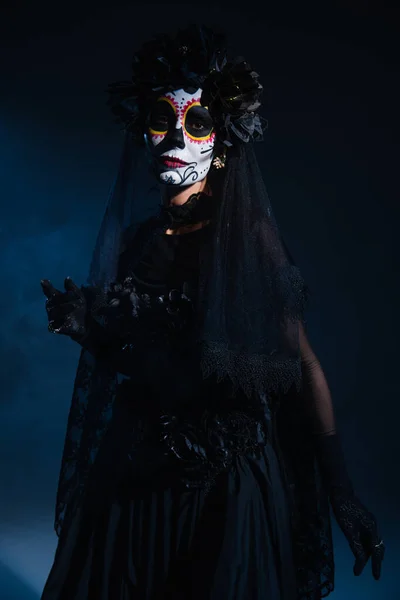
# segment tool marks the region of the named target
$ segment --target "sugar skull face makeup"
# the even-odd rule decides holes
[[[180,89],[173,92],[168,92],[156,101],[150,113],[147,132],[145,137],[152,156],[159,181],[168,185],[185,186],[204,179],[209,171],[212,162],[215,137],[212,119],[207,109],[200,104],[201,88],[192,94]]]

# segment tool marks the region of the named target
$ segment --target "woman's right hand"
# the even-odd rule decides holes
[[[86,299],[81,289],[73,282],[71,278],[67,277],[64,282],[65,292],[59,290],[54,287],[49,280],[41,280],[42,289],[47,299],[46,304],[46,309],[49,321],[48,328],[50,332],[70,336],[83,336],[86,332],[86,328],[85,324],[87,311],[87,306]]]

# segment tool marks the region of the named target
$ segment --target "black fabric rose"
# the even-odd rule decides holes
[[[263,88],[258,80],[259,76],[242,57],[237,57],[230,62],[224,61],[223,67],[214,69],[204,81],[201,101],[203,105],[207,107],[216,124],[220,139],[229,145],[232,141],[232,133],[244,142],[261,139],[263,131],[263,125],[260,117],[256,113],[261,104],[260,100]]]

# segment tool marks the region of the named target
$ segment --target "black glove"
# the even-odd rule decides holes
[[[129,315],[132,311],[132,304],[129,300],[130,289],[124,289],[120,286],[115,286],[107,293],[97,288],[91,287],[80,288],[68,277],[64,281],[65,292],[62,292],[54,287],[49,280],[42,280],[41,284],[44,293],[47,298],[46,307],[49,323],[48,328],[50,332],[68,336],[98,358],[108,358],[113,355],[114,351],[119,351],[121,344],[118,334],[126,329],[126,322],[120,323],[120,316]],[[108,327],[105,327],[93,317],[92,313],[100,318],[104,317]]]
[[[354,575],[358,576],[361,574],[369,559],[371,557],[372,575],[377,580],[380,578],[382,561],[384,557],[385,549],[384,544],[378,533],[376,520],[373,514],[369,512],[356,496],[348,491],[338,488],[334,488],[330,494],[330,500],[333,512],[340,528],[344,534],[356,559],[353,569]]]
[[[371,557],[372,574],[377,581],[380,577],[382,562],[384,558],[385,548],[384,544],[378,533],[376,519],[359,500],[354,493],[350,479],[348,475],[339,437],[336,433],[332,435],[318,436],[316,443],[316,453],[320,468],[323,482],[329,494],[330,501],[334,515],[339,526],[345,536],[356,559],[353,570],[355,576],[360,575],[368,561]]]
[[[83,336],[86,332],[86,327],[85,322],[87,311],[87,306],[85,297],[81,289],[73,282],[71,278],[67,277],[64,282],[65,292],[62,292],[54,287],[49,280],[42,280],[41,283],[44,294],[47,298],[46,305],[46,309],[49,321],[48,328],[50,332],[70,336]]]

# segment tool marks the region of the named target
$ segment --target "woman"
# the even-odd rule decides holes
[[[329,390],[321,368],[307,340],[303,325],[305,286],[297,268],[290,261],[278,232],[251,144],[262,136],[262,121],[257,114],[262,88],[255,73],[243,59],[227,60],[220,37],[203,27],[191,27],[172,38],[165,36],[147,44],[134,56],[132,82],[110,85],[111,106],[127,132],[119,176],[104,219],[93,258],[89,286],[79,288],[68,278],[63,293],[44,280],[50,331],[70,336],[83,347],[75,385],[58,491],[56,525],[60,544],[41,600],[125,599],[272,600],[319,599],[333,591],[333,563],[328,500],[355,556],[354,574],[359,575],[370,557],[374,578],[379,579],[384,550],[374,519],[355,496],[342,456]],[[146,156],[161,187],[163,202],[153,215],[137,213],[151,208],[151,194],[143,183],[144,171],[140,160]]]

